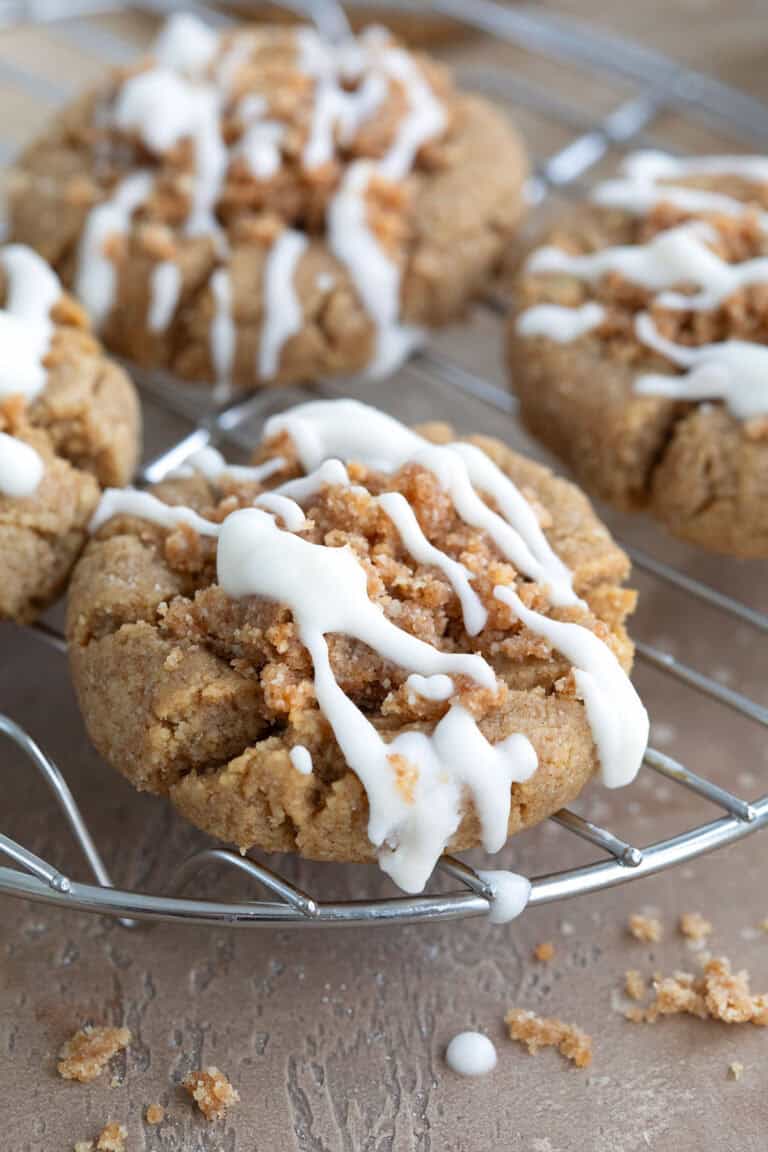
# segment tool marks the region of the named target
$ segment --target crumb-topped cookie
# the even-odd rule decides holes
[[[510,326],[509,362],[525,421],[536,435],[568,462],[577,477],[598,494],[628,508],[648,508],[677,535],[708,548],[744,556],[768,556],[768,158],[743,156],[678,159],[658,153],[638,153],[627,160],[619,177],[596,186],[589,202],[561,225],[527,260],[517,285],[516,310]]]
[[[35,252],[21,245],[0,246],[0,619],[32,620],[60,592],[87,534],[87,525],[99,499],[100,486],[128,483],[133,473],[138,451],[140,416],[136,394],[126,374],[105,356],[91,333],[82,309],[63,291],[57,276]]]
[[[509,123],[484,100],[458,92],[446,71],[428,57],[409,52],[376,28],[334,47],[308,27],[248,26],[218,35],[191,16],[172,17],[148,57],[65,110],[47,134],[27,150],[17,165],[10,209],[12,235],[39,248],[81,299],[108,347],[143,364],[169,369],[184,379],[252,386],[351,373],[387,374],[405,358],[427,329],[455,317],[488,279],[522,210],[521,188],[526,168],[522,145]]]
[[[254,846],[322,859],[361,860],[375,857],[400,886],[420,891],[444,847],[500,849],[509,834],[542,819],[575,796],[598,766],[612,788],[632,780],[644,754],[649,720],[628,678],[633,648],[623,626],[635,594],[620,587],[629,565],[578,489],[490,438],[453,443],[444,424],[413,431],[377,410],[347,400],[309,403],[269,419],[256,465],[230,468],[217,453],[207,449],[177,476],[147,492],[114,490],[105,494],[94,521],[95,534],[72,579],[68,618],[70,658],[80,704],[92,739],[105,758],[141,788],[168,795],[190,821],[245,850]]]

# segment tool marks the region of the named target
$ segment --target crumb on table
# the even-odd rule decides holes
[[[157,1103],[151,1103],[146,1109],[145,1117],[148,1124],[153,1125],[161,1124],[165,1116],[165,1110],[163,1106]]]
[[[592,1061],[592,1044],[591,1037],[575,1026],[563,1022],[555,1018],[542,1018],[532,1012],[521,1009],[510,1009],[505,1016],[505,1022],[509,1031],[510,1038],[526,1045],[530,1054],[534,1054],[540,1047],[555,1046],[562,1055],[580,1068],[587,1067]]]
[[[542,962],[549,962],[554,958],[555,950],[554,944],[550,941],[544,941],[536,946],[533,955],[536,960]]]
[[[705,964],[703,975],[696,977],[686,972],[677,972],[673,976],[654,979],[654,1000],[647,1006],[630,1008],[625,1016],[634,1023],[652,1023],[663,1015],[689,1014],[704,1019],[714,1019],[730,1024],[752,1023],[758,1026],[768,1026],[768,994],[753,994],[750,990],[749,973],[745,971],[733,972],[728,958],[712,958]]]
[[[124,1152],[125,1148],[125,1141],[127,1137],[127,1132],[124,1126],[118,1123],[109,1123],[102,1131],[96,1142],[96,1152]]]
[[[694,941],[701,941],[706,939],[711,933],[713,929],[712,923],[705,918],[699,912],[691,912],[681,915],[679,922],[679,929],[682,935]]]
[[[74,1146],[74,1152],[125,1152],[125,1143],[127,1136],[127,1131],[123,1125],[112,1122],[105,1127],[98,1137],[95,1144],[91,1141],[79,1141]]]
[[[738,1061],[733,1061],[728,1068],[728,1078],[737,1081],[741,1079],[744,1069],[744,1065]]]
[[[636,939],[643,942],[656,943],[660,941],[663,933],[661,922],[654,917],[636,913],[630,916],[628,922],[628,932]]]
[[[221,1118],[230,1107],[239,1101],[239,1095],[224,1073],[214,1066],[210,1066],[206,1069],[190,1072],[183,1082],[184,1086],[191,1096],[204,1116],[209,1120]]]
[[[642,1000],[646,993],[646,983],[644,978],[638,970],[630,969],[625,974],[625,991],[627,996],[633,1000],[638,1001]]]
[[[129,1029],[104,1026],[87,1026],[77,1031],[65,1044],[60,1051],[57,1067],[59,1075],[66,1079],[87,1083],[97,1078],[112,1058],[131,1043],[132,1037]]]

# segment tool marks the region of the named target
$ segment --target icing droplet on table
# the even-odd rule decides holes
[[[476,1077],[488,1074],[497,1066],[497,1054],[494,1045],[485,1035],[472,1031],[465,1031],[454,1036],[446,1049],[446,1062],[451,1069],[458,1074],[467,1077]]]

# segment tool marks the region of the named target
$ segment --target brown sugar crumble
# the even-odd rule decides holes
[[[629,933],[640,942],[656,943],[661,940],[663,932],[661,922],[654,917],[637,913],[630,915],[627,926]]]
[[[744,1069],[744,1065],[738,1061],[733,1061],[728,1068],[728,1079],[736,1081],[740,1080],[742,1077]]]
[[[713,929],[713,924],[697,912],[691,912],[681,915],[679,922],[679,929],[682,935],[693,941],[703,941],[710,935]]]
[[[768,1026],[768,994],[753,994],[750,990],[749,973],[743,970],[733,973],[728,958],[712,958],[705,964],[703,975],[696,977],[686,972],[677,972],[673,976],[656,979],[653,984],[654,1000],[647,1006],[630,1008],[625,1015],[633,1023],[653,1023],[662,1015],[690,1014],[703,1019],[714,1019],[730,1024],[752,1023],[763,1027]]]
[[[148,1105],[145,1115],[146,1122],[151,1125],[157,1125],[161,1123],[165,1116],[165,1110],[162,1105],[155,1103]]]
[[[627,996],[633,1000],[638,1001],[642,1000],[646,994],[647,988],[645,980],[639,971],[632,969],[625,972],[625,991]]]
[[[230,1107],[239,1101],[239,1094],[222,1071],[212,1065],[204,1069],[192,1072],[183,1080],[183,1085],[192,1097],[199,1109],[208,1120],[220,1119]]]
[[[127,1135],[127,1131],[123,1125],[114,1122],[109,1124],[102,1130],[95,1143],[91,1141],[85,1141],[77,1142],[74,1146],[74,1152],[125,1152]]]
[[[592,1038],[574,1025],[567,1024],[555,1018],[543,1018],[523,1009],[512,1009],[507,1012],[505,1019],[510,1038],[526,1045],[530,1054],[534,1054],[542,1047],[556,1046],[563,1057],[571,1061],[579,1068],[585,1068],[590,1065],[592,1058]]]
[[[545,963],[551,961],[555,955],[555,949],[554,944],[550,941],[545,941],[536,946],[533,953],[534,957],[537,961]]]
[[[63,1046],[59,1053],[58,1072],[62,1078],[87,1083],[97,1078],[112,1058],[131,1043],[132,1037],[129,1029],[104,1026],[86,1026],[75,1033]]]

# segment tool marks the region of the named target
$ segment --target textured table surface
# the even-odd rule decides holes
[[[766,1031],[679,1018],[637,1028],[623,1021],[619,994],[625,970],[696,970],[697,958],[675,928],[680,913],[699,910],[714,922],[711,950],[750,970],[757,990],[768,990],[768,938],[758,927],[768,914],[764,861],[768,842],[758,834],[731,849],[666,874],[586,899],[538,908],[504,929],[479,921],[408,929],[230,931],[160,926],[129,931],[112,922],[7,900],[0,905],[0,1147],[11,1152],[66,1152],[112,1119],[127,1125],[129,1152],[492,1152],[633,1152],[650,1148],[665,1152],[759,1152],[768,1142]],[[205,842],[158,800],[137,796],[88,749],[61,658],[33,636],[0,626],[0,709],[26,725],[64,768],[118,883],[159,891],[176,863]],[[764,4],[678,2],[614,7],[612,23],[768,98]],[[641,665],[636,677],[654,718],[653,741],[703,774],[749,797],[765,792],[768,752],[760,730]],[[768,657],[760,637],[638,576],[642,596],[637,633],[767,703]],[[630,789],[613,795],[595,786],[581,799],[579,810],[642,845],[713,816],[712,809],[646,772]],[[67,871],[83,875],[72,841],[54,816],[43,785],[16,754],[2,747],[5,794],[2,827]],[[135,1036],[130,1050],[102,1080],[86,1087],[64,1082],[55,1075],[55,1055],[63,1040],[85,1021],[126,1024]],[[512,1004],[575,1022],[594,1036],[594,1066],[579,1072],[550,1050],[533,1058],[505,1038],[502,1017]],[[622,535],[764,610],[768,607],[765,566],[704,558],[662,539],[652,527],[639,522],[616,524]],[[407,417],[447,414],[463,429],[494,430],[525,446],[523,435],[489,410],[407,378],[367,396]],[[610,109],[618,92],[575,72],[473,44],[451,51],[469,69],[506,61],[592,113]],[[592,853],[552,824],[509,844],[499,863],[532,876],[592,858]],[[230,1074],[242,1101],[225,1122],[206,1126],[177,1085],[187,1070],[214,1063]],[[486,1031],[499,1048],[498,1068],[482,1081],[461,1080],[444,1065],[443,1052],[453,1033],[474,1026]],[[386,890],[374,870],[310,867],[278,862],[313,894],[346,897]],[[469,338],[447,335],[444,345],[490,376],[498,375],[498,333],[480,319]],[[0,56],[35,66],[42,60],[38,37],[24,31],[0,35]],[[662,943],[644,946],[626,934],[628,914],[654,909],[666,926]],[[65,42],[46,58],[60,77],[86,79],[104,67],[97,58],[82,66]],[[526,111],[519,121],[540,156],[562,143],[562,135]],[[4,105],[21,140],[43,116],[16,96]],[[185,427],[149,407],[149,453]],[[201,890],[247,894],[243,882],[210,877]],[[145,1126],[144,1109],[155,1101],[167,1108],[163,1125]],[[547,966],[531,959],[535,945],[552,940],[556,956]],[[662,140],[681,143],[683,128],[672,116],[661,128]],[[557,6],[586,15],[605,6],[573,2]],[[734,1060],[745,1066],[738,1083],[726,1077]],[[693,146],[707,147],[708,131],[700,127]]]

